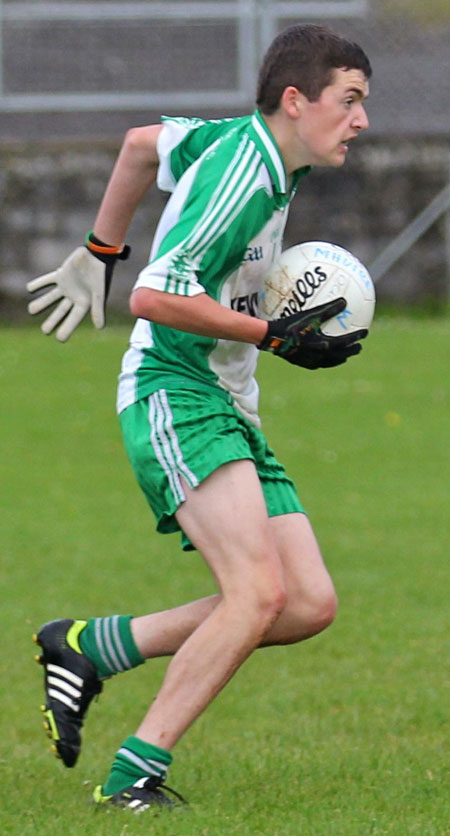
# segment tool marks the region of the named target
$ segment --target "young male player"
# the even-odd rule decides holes
[[[252,116],[216,121],[165,119],[161,125],[133,129],[127,134],[91,234],[57,271],[29,283],[31,292],[51,284],[52,289],[29,305],[32,314],[59,300],[58,306],[41,327],[48,334],[59,324],[57,339],[66,340],[89,308],[97,328],[103,326],[103,307],[114,262],[128,254],[123,242],[136,207],[153,182],[173,193],[156,231],[149,265],[140,272],[129,303],[137,321],[122,366],[118,395],[118,407],[126,450],[162,533],[181,530],[184,548],[197,548],[216,579],[218,594],[169,610],[139,617],[115,616],[84,621],[62,620],[43,625],[36,638],[42,649],[46,694],[45,715],[49,734],[66,766],[74,766],[80,751],[82,720],[103,679],[157,656],[173,656],[161,688],[138,729],[119,748],[106,782],[95,790],[95,801],[138,809],[170,802],[163,784],[175,744],[256,647],[301,641],[324,629],[333,620],[337,599],[309,522],[292,483],[264,440],[258,416],[258,391],[254,376],[259,350],[267,350],[296,365],[312,369],[337,365],[359,352],[364,330],[349,337],[327,338],[320,331],[321,323],[346,307],[342,299],[270,324],[258,318],[251,300],[280,250],[290,200],[311,166],[342,166],[350,143],[368,124],[364,107],[371,67],[362,49],[319,26],[294,26],[277,36],[266,55],[260,72],[256,111]]]

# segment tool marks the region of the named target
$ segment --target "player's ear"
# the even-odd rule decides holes
[[[287,115],[291,118],[297,118],[301,115],[305,98],[301,92],[294,86],[288,86],[283,91],[280,102]]]

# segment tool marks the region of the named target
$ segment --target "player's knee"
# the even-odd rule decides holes
[[[287,596],[285,588],[281,582],[272,581],[271,584],[261,588],[257,592],[254,602],[254,611],[259,624],[264,631],[268,629],[271,625],[279,616],[286,606]]]
[[[286,630],[285,643],[293,643],[313,636],[321,632],[331,625],[336,615],[338,602],[334,588],[331,583],[317,587],[306,596],[303,592],[297,596],[290,596],[285,611],[287,629]]]
[[[281,583],[272,587],[267,604],[267,611],[271,624],[283,611],[287,602],[287,595],[285,587]]]
[[[336,615],[338,603],[335,591],[331,584],[327,588],[323,589],[312,597],[306,607],[306,626],[310,635],[316,634],[322,631],[332,624]]]
[[[251,593],[246,595],[246,600],[244,606],[249,622],[251,622],[258,633],[262,634],[267,631],[280,615],[286,606],[287,596],[285,588],[281,578],[271,576],[269,572],[266,578],[260,576],[250,592]]]

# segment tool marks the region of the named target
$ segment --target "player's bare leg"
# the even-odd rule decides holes
[[[282,612],[265,633],[259,644],[263,646],[301,641],[325,628],[333,618],[336,605],[334,590],[306,515],[295,513],[273,518],[268,522],[276,544],[282,567],[284,586],[286,590],[286,602]],[[89,688],[93,694],[101,688],[93,672],[98,687],[92,690],[88,674],[83,688],[89,691],[87,698],[80,696],[80,710],[74,705],[74,714],[66,703],[69,699],[65,691],[60,695],[61,688],[67,688],[60,671],[66,667],[73,687],[73,674],[80,675],[80,665],[95,671],[91,661],[75,652],[77,648],[75,632],[73,643],[69,635],[75,630],[77,634],[85,623],[66,620],[48,625],[49,632],[57,634],[61,642],[60,659],[51,655],[50,647],[43,631],[41,642],[52,661],[58,663],[58,680],[53,700],[47,699],[46,709],[49,731],[55,726],[52,736],[55,747],[67,766],[72,766],[78,756],[80,746],[79,733],[82,718],[91,698]],[[181,646],[213,612],[223,600],[219,593],[169,610],[133,619],[131,625],[138,652],[145,658],[175,654]],[[49,669],[48,688],[56,677]],[[132,648],[126,647],[131,660]],[[69,644],[64,639],[66,630]],[[140,663],[137,657],[133,664]]]
[[[183,529],[202,554],[214,575],[221,593],[220,598],[210,613],[182,644],[169,665],[162,687],[136,734],[140,738],[159,747],[170,749],[228,681],[236,670],[258,645],[286,604],[281,565],[269,522],[259,481],[252,462],[245,460],[230,463],[218,469],[193,492],[186,487],[186,500],[177,512],[177,518]]]
[[[263,638],[260,645],[264,646],[297,642],[316,634],[327,627],[333,619],[336,611],[336,596],[332,582],[324,563],[308,517],[304,514],[294,513],[271,518],[269,522],[277,547],[282,565],[286,599],[285,607]],[[217,594],[168,610],[150,614],[133,619],[131,626],[136,643],[142,655],[148,658],[175,654],[181,645],[202,622],[210,615],[220,601],[221,596]]]
[[[283,568],[283,578],[286,591],[286,603],[282,613],[263,639],[262,645],[286,644],[301,641],[319,633],[331,624],[335,616],[337,607],[337,598],[333,584],[324,562],[308,517],[303,514],[296,513],[271,518],[270,524]]]
[[[188,518],[179,520],[191,538],[208,556],[208,543],[211,547],[210,565],[221,593],[176,608],[131,620],[137,651],[145,657],[175,654],[162,689],[135,737],[128,738],[117,754],[115,765],[123,752],[126,773],[131,759],[150,763],[151,777],[130,778],[133,803],[170,804],[161,788],[171,757],[169,750],[183,732],[225,684],[237,668],[257,646],[299,641],[323,629],[334,617],[335,595],[307,517],[297,513],[268,519],[258,480],[251,462],[244,461],[225,466],[193,492],[186,488],[188,499],[179,512],[188,511]],[[96,801],[128,805],[130,800],[127,787],[122,783],[118,790],[111,786],[111,775],[105,788],[97,787]],[[233,496],[236,503],[224,512],[217,500],[222,477],[230,467],[235,474]],[[226,538],[219,537],[219,531],[226,531]],[[186,711],[179,711],[180,699]],[[155,763],[160,772],[154,774]],[[62,629],[63,622],[54,625]],[[67,647],[65,652],[74,655]],[[241,486],[242,496],[236,486]]]

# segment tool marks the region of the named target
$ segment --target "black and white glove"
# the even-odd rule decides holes
[[[41,326],[43,333],[50,334],[57,325],[56,338],[62,342],[67,340],[89,311],[94,325],[98,330],[105,326],[105,308],[115,264],[117,260],[127,260],[131,249],[126,245],[121,248],[105,245],[90,232],[86,237],[85,246],[81,246],[74,250],[58,269],[28,282],[27,290],[32,293],[47,287],[47,292],[29,302],[28,311],[31,315],[38,314],[55,303],[59,303]]]
[[[360,340],[367,336],[367,329],[363,329],[336,337],[325,335],[320,329],[322,324],[344,310],[346,306],[346,301],[343,297],[270,323],[266,336],[257,347],[261,350],[268,351],[287,360],[291,363],[309,369],[325,368],[339,365],[345,362],[351,356],[357,355],[361,350]]]

